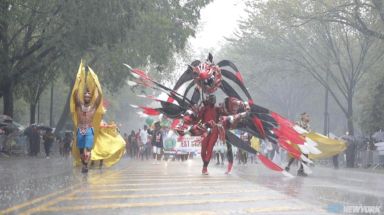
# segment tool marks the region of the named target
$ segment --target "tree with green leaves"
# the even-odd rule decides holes
[[[291,11],[290,16],[296,19],[299,25],[304,23],[313,22],[311,21],[318,22],[318,21],[325,22],[336,23],[348,26],[367,36],[373,37],[384,41],[384,2],[381,0],[318,0],[316,3],[316,10],[307,10],[305,11],[301,10]],[[312,6],[313,1],[302,1],[304,5]]]
[[[77,2],[62,0],[34,1],[5,0],[0,2],[0,94],[3,98],[4,113],[13,116],[13,97],[22,93],[14,94],[15,89],[23,89],[16,86],[26,84],[25,80],[35,80],[36,87],[46,85],[45,79],[51,77],[51,73],[60,73],[68,83],[72,83],[80,58],[84,58],[98,73],[103,83],[109,89],[116,92],[123,83],[128,73],[122,66],[123,61],[135,66],[152,64],[165,65],[173,53],[183,49],[188,38],[193,35],[200,16],[200,9],[210,2],[210,0],[186,1],[144,1],[134,0],[98,1],[86,0]],[[63,112],[59,125],[63,124],[68,116],[68,110]],[[34,79],[40,75],[41,79]],[[36,97],[32,100],[36,102]]]
[[[384,90],[384,76],[377,80],[379,81],[375,80],[376,84],[371,87],[368,91],[369,96],[364,96],[364,102],[362,102],[362,110],[360,116],[360,123],[362,128],[364,132],[370,135],[377,131],[384,129],[384,96],[383,98]]]
[[[325,88],[326,88],[346,117],[348,129],[352,135],[354,132],[354,120],[353,101],[361,80],[382,58],[384,54],[377,41],[364,35],[345,24],[324,22],[319,21],[297,25],[296,18],[291,16],[291,11],[305,11],[316,10],[317,6],[317,2],[297,1],[271,1],[266,2],[264,1],[252,1],[248,2],[249,17],[242,25],[242,30],[238,39],[235,43],[242,45],[256,41],[267,44],[270,48],[271,56],[271,61],[289,63],[297,67],[297,72],[305,72],[309,74]]]
[[[155,2],[149,1],[136,1],[138,0],[124,1],[123,0],[110,2],[100,2],[103,6],[98,5],[88,6],[85,0],[84,6],[79,8],[78,4],[72,5],[70,11],[74,10],[78,11],[76,16],[68,15],[67,19],[78,27],[68,35],[69,40],[66,44],[65,50],[69,50],[65,56],[71,64],[66,67],[70,69],[67,72],[69,82],[72,82],[80,58],[74,59],[74,56],[82,56],[87,62],[98,74],[103,85],[112,92],[116,91],[125,83],[128,73],[121,63],[127,63],[133,66],[137,66],[154,65],[159,68],[166,65],[175,52],[181,51],[184,47],[188,38],[194,36],[196,27],[200,16],[200,9],[210,2],[210,0],[202,0],[185,2],[164,0]],[[61,129],[68,118],[68,105],[66,105],[57,126],[57,130]],[[82,43],[73,43],[80,40]],[[99,11],[101,8],[108,8],[103,10]],[[66,100],[69,101],[69,94]],[[70,54],[73,51],[75,55]]]
[[[19,84],[24,77],[37,72],[43,68],[45,60],[49,58],[51,62],[55,60],[62,54],[54,44],[58,38],[54,36],[61,27],[56,24],[58,14],[63,6],[60,1],[51,0],[47,1],[34,1],[5,0],[0,2],[0,94],[3,98],[4,114],[13,116],[13,104],[15,87]]]

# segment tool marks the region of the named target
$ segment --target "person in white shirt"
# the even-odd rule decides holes
[[[144,125],[143,130],[141,130],[139,134],[140,136],[140,144],[141,148],[140,153],[141,159],[144,160],[144,155],[148,161],[147,145],[148,141],[148,129],[147,125]]]

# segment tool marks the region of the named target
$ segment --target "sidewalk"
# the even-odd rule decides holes
[[[384,174],[384,168],[380,167],[373,169],[373,167],[367,168],[355,167],[357,168],[349,168],[343,167],[336,169],[332,167],[317,165],[316,168],[331,171],[333,170],[337,172],[346,172],[350,173],[357,172],[355,173],[360,172],[366,174],[366,173],[379,174]]]

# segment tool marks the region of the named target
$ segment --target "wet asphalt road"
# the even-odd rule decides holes
[[[304,214],[335,214],[340,209],[333,206],[355,206],[359,205],[380,207],[381,214],[384,214],[384,174],[372,173],[344,169],[336,170],[318,167],[313,168],[314,173],[309,177],[304,178],[300,177],[289,178],[266,169],[260,164],[249,164],[245,166],[235,166],[232,175],[224,175],[225,167],[211,162],[208,176],[201,175],[201,160],[196,158],[185,162],[163,162],[157,165],[149,161],[136,161],[125,158],[112,168],[104,169],[92,169],[87,175],[81,174],[79,169],[73,168],[70,159],[56,158],[47,159],[46,158],[0,158],[0,214]]]

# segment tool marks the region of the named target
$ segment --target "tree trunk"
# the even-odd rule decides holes
[[[14,110],[13,101],[13,81],[11,80],[7,80],[9,81],[4,81],[3,96],[3,105],[4,109],[3,110],[3,114],[7,115],[11,117],[13,117],[13,108]]]
[[[356,148],[356,142],[354,136],[354,132],[353,113],[353,95],[350,94],[348,97],[348,104],[347,121],[348,131],[351,137],[351,140],[347,141],[348,143],[346,151],[346,164],[348,168],[352,168],[355,166]]]
[[[49,123],[50,127],[53,127],[53,100],[54,88],[54,84],[52,81],[51,88],[50,103],[50,114]]]
[[[40,100],[38,97],[37,106],[37,123],[40,124]]]
[[[70,116],[69,117],[70,107],[71,92],[72,94],[71,90],[70,90],[67,97],[65,106],[58,122],[56,126],[55,132],[55,135],[58,135],[63,129],[67,120]]]
[[[36,115],[36,104],[32,104],[31,102],[30,107],[30,124],[34,124],[36,121],[36,117],[35,119]]]
[[[347,126],[349,134],[353,136],[354,135],[354,131],[353,114],[353,95],[349,95],[351,96],[348,96],[348,104],[347,121]]]
[[[9,1],[0,1],[0,12],[1,16],[0,31],[0,54],[1,68],[0,72],[4,75],[2,80],[0,84],[2,89],[3,103],[3,114],[13,117],[13,83],[12,76],[9,75],[10,71],[9,51],[8,36],[8,15]]]
[[[329,92],[328,88],[325,88],[325,96],[324,113],[324,135],[328,136],[329,134],[329,119],[328,106],[329,96]],[[328,85],[329,73],[330,72],[327,72],[326,77],[326,82]]]

